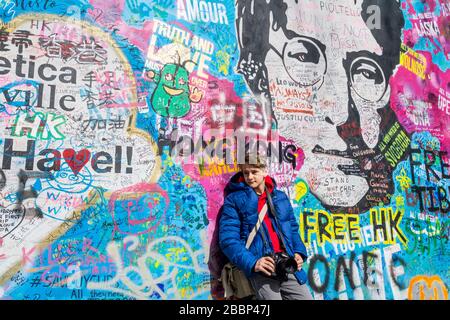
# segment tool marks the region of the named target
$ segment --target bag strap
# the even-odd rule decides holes
[[[285,249],[287,249],[286,243],[285,242],[283,230],[281,228],[278,221],[278,215],[276,211],[274,204],[273,206],[272,198],[269,191],[266,186],[266,189],[267,197],[270,209],[275,219],[279,232],[281,233],[280,236],[282,243]]]
[[[261,210],[259,214],[257,223],[256,224],[249,235],[249,236],[246,243],[246,249],[250,249],[249,248],[255,237],[267,212],[268,208],[267,203],[266,203]]]

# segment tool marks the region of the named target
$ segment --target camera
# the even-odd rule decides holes
[[[275,272],[272,273],[270,277],[276,279],[283,281],[287,281],[287,275],[290,274],[294,274],[297,270],[297,263],[295,259],[284,252],[277,252],[267,256],[271,256],[275,263]]]

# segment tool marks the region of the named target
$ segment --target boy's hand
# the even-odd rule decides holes
[[[263,257],[258,260],[255,265],[255,272],[262,272],[268,276],[270,276],[274,271],[275,273],[275,262],[271,257],[265,256],[267,257]]]
[[[302,267],[304,261],[303,260],[300,254],[296,253],[295,252],[294,257],[297,263],[298,271],[300,271]]]

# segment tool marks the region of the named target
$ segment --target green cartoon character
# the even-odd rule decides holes
[[[154,110],[158,114],[165,117],[177,118],[185,116],[190,111],[190,102],[198,103],[202,97],[202,93],[195,87],[190,92],[189,81],[189,73],[185,67],[179,64],[171,63],[165,65],[159,75],[153,71],[147,72],[147,76],[158,84],[151,98],[151,102]]]

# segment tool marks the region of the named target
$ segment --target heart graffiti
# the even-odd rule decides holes
[[[82,151],[77,152],[73,149],[67,149],[63,151],[63,156],[65,160],[76,176],[78,174],[89,160],[91,155],[90,151],[86,149],[80,150]]]

